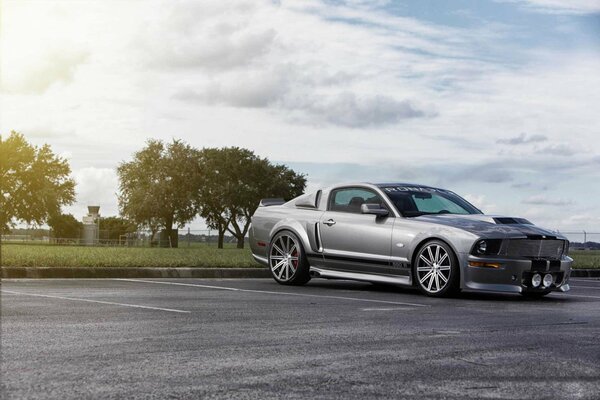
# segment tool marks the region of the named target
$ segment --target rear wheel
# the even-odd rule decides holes
[[[310,281],[309,266],[302,244],[296,235],[289,231],[282,231],[275,235],[270,243],[269,252],[269,265],[272,276],[278,283],[286,285],[302,285]]]
[[[423,245],[419,250],[415,259],[413,270],[413,275],[420,291],[428,296],[439,297],[447,296],[458,291],[460,273],[457,259],[451,248],[444,242],[437,240],[431,240]]]

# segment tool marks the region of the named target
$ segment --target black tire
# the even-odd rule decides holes
[[[418,250],[414,259],[413,266],[413,272],[414,282],[417,287],[423,294],[433,297],[445,297],[453,295],[459,291],[460,273],[460,269],[456,255],[450,246],[444,242],[439,240],[430,240],[422,245]]]
[[[285,230],[276,234],[271,241],[269,247],[268,256],[269,268],[275,281],[283,285],[304,285],[311,279],[309,271],[310,267],[301,241],[293,232]]]
[[[521,295],[525,297],[525,298],[536,299],[540,299],[550,293],[552,292],[549,290],[545,291],[543,291],[531,292],[532,291],[521,292]]]

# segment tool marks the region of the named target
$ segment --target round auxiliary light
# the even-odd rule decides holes
[[[485,254],[487,250],[487,242],[484,240],[482,240],[477,243],[477,247],[476,248],[478,253],[481,254]]]
[[[545,274],[543,278],[543,282],[542,282],[544,287],[548,287],[552,285],[553,281],[553,278],[551,274]]]
[[[533,275],[531,281],[533,287],[535,288],[539,287],[542,281],[542,278],[540,274],[537,273]]]

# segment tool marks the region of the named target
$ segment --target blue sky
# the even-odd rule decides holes
[[[586,229],[600,231],[600,117],[600,2],[594,0],[318,1],[85,1],[6,1],[2,2],[0,114],[0,131],[19,130],[35,143],[48,143],[71,162],[78,185],[78,203],[66,210],[80,216],[88,203],[99,203],[105,215],[117,214],[115,167],[143,145],[146,138],[181,138],[196,146],[242,146],[308,174],[309,190],[340,181],[410,181],[441,186],[462,194],[486,212],[525,217],[541,225],[562,230]],[[194,221],[192,228],[203,228],[202,221]]]

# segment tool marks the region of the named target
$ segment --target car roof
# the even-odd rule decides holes
[[[401,182],[395,182],[377,183],[362,181],[364,182],[349,182],[341,183],[321,189],[324,190],[330,190],[348,187],[365,185],[381,189],[386,188],[398,187],[413,188],[429,189],[434,191],[449,192],[449,190],[421,184]]]
[[[379,187],[379,188],[390,187],[416,187],[432,189],[443,190],[443,189],[430,186],[426,185],[420,184],[401,182],[394,182],[390,183],[373,183],[373,185]]]

